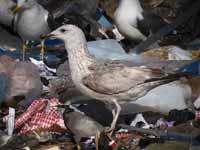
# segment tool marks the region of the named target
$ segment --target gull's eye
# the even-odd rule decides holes
[[[60,28],[60,32],[64,33],[65,31],[66,33],[66,30],[62,28],[61,30]]]

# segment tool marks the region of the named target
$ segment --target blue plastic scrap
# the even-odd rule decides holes
[[[103,27],[108,29],[112,29],[113,26],[102,13],[100,9],[97,9],[96,16],[96,18],[101,25]]]
[[[187,72],[191,73],[191,75],[195,76],[199,76],[200,74],[200,60],[195,60],[195,61],[182,67],[177,71],[180,72]]]

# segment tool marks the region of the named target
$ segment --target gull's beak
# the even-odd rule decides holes
[[[49,34],[39,37],[42,39],[54,38],[56,35],[54,34],[49,33]]]
[[[15,5],[15,6],[11,8],[11,10],[14,14],[18,13],[21,9],[22,7],[18,5]]]

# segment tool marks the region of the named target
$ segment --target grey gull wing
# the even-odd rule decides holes
[[[115,65],[105,67],[110,69],[100,69],[99,71],[95,71],[95,73],[92,73],[87,76],[83,78],[83,84],[89,88],[103,94],[109,94],[107,95],[118,94],[128,91],[137,86],[144,83],[149,79],[154,78],[161,76],[160,73],[156,72],[154,72],[150,69],[145,69],[137,67],[132,67],[114,66]]]

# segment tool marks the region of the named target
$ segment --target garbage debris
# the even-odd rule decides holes
[[[178,124],[186,122],[189,120],[195,119],[195,114],[193,112],[186,110],[171,110],[169,113],[168,120],[171,121],[175,121],[176,124]]]
[[[144,52],[142,55],[146,56],[157,57],[164,60],[192,60],[192,53],[187,51],[175,46],[169,46],[165,47],[162,47],[157,49],[153,49],[147,52]]]
[[[15,113],[15,109],[11,108],[9,108],[8,122],[8,135],[11,136],[12,136],[14,129]]]
[[[96,150],[101,150],[166,149],[200,149],[200,76],[199,68],[200,62],[199,40],[200,32],[199,28],[200,2],[196,0],[113,0],[25,0],[1,0],[0,5],[0,139],[0,150],[28,149],[43,150]]]
[[[59,105],[59,101],[56,99],[50,99],[52,100],[44,99],[37,99],[39,100],[34,100],[34,101],[29,107],[25,113],[24,113],[16,119],[15,124],[15,130],[17,130],[18,129],[20,133],[25,133],[30,131],[41,130],[46,130],[52,132],[60,132],[66,130],[63,119],[61,114],[59,114],[54,107],[57,105]]]

